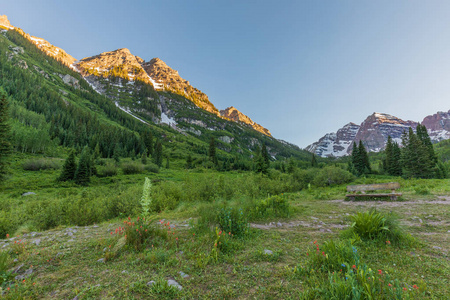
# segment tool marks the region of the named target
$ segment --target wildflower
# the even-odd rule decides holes
[[[318,241],[314,241],[314,244],[318,243],[316,242]]]
[[[345,268],[347,266],[345,264],[341,264],[341,266]]]
[[[231,235],[231,232],[229,232],[229,235]]]
[[[325,256],[325,253],[323,251],[322,254],[323,255]]]
[[[147,232],[147,229],[145,229],[145,232]]]
[[[386,244],[390,245],[392,243],[388,240],[387,239]]]
[[[214,246],[217,247],[217,243],[215,243]]]
[[[36,283],[37,282],[33,282],[33,287]]]
[[[402,289],[405,291],[407,291],[407,288],[405,287]]]
[[[114,232],[109,233],[112,235],[113,233]]]
[[[351,268],[356,269],[356,266],[354,265],[351,266],[353,267]]]
[[[388,286],[391,287],[393,285],[389,283]]]
[[[25,283],[25,279],[21,282]]]
[[[193,236],[195,236],[195,233],[193,233]]]
[[[414,290],[415,289],[418,289],[418,286],[417,285],[413,285]]]
[[[6,234],[6,237],[9,238],[9,234]]]
[[[175,239],[178,240],[178,238]]]
[[[222,233],[222,231],[220,231],[219,234],[220,236]]]
[[[309,253],[307,251],[306,255],[309,256]]]
[[[382,270],[378,270],[378,274],[381,275],[382,274]]]
[[[358,250],[354,247],[352,247],[354,253],[358,252],[356,251]]]
[[[128,218],[129,222],[131,219],[129,216]]]

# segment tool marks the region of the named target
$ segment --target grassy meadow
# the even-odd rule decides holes
[[[183,161],[171,161],[171,168],[156,169],[149,163],[143,166],[139,160],[123,159],[119,162],[104,159],[96,165],[98,175],[92,177],[89,186],[81,187],[69,182],[57,182],[64,159],[14,154],[10,177],[2,184],[0,196],[0,284],[2,298],[11,299],[448,299],[450,271],[449,257],[450,179],[405,179],[386,176],[351,177],[342,182],[330,178],[345,178],[346,174],[332,168],[297,170],[289,174],[270,169],[268,176],[249,172],[219,172],[202,168],[182,170]],[[347,184],[364,184],[399,181],[403,197],[398,201],[344,201]],[[145,177],[150,179],[149,194],[143,195]],[[143,203],[148,206],[148,214],[143,213]]]

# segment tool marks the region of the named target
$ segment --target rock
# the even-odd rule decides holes
[[[181,277],[185,279],[189,278],[189,275],[185,274],[184,272],[180,271],[179,273]]]
[[[27,270],[26,270],[24,274],[27,275],[31,275],[33,273],[33,269],[31,268]]]
[[[167,282],[169,286],[173,286],[180,290],[182,290],[182,286],[176,281],[171,279],[170,278]]]
[[[156,282],[152,280],[151,282],[150,280],[147,284],[147,286],[151,286],[156,283]]]
[[[124,270],[120,273],[124,274],[128,274],[128,271]]]
[[[24,265],[25,264],[20,264],[19,266],[15,268],[12,272],[14,274],[15,273],[19,273],[19,272]]]
[[[266,249],[264,250],[264,254],[269,255],[273,255],[273,251]]]
[[[39,246],[39,245],[41,241],[41,238],[40,240],[39,238],[34,240],[31,242],[37,246]]]
[[[18,259],[17,258],[12,261],[14,262],[18,262]]]
[[[5,244],[1,247],[4,248],[8,246],[10,244],[8,243]]]
[[[101,259],[97,260],[97,262],[102,263],[106,262],[104,260],[106,259],[102,258],[99,258]]]
[[[32,192],[27,192],[25,193],[24,193],[20,196],[25,196],[36,195],[36,193]]]
[[[422,223],[423,223],[422,219],[419,218],[419,222]]]
[[[282,223],[278,222],[277,222],[276,226],[278,227],[282,227],[284,225]]]
[[[434,250],[435,249],[441,250],[442,248],[438,246],[433,246]]]
[[[79,81],[77,79],[70,75],[66,74],[67,75],[60,75],[60,76],[64,83],[73,87],[77,89],[81,88],[80,87]]]
[[[73,239],[71,239],[66,242],[74,242],[76,240]]]

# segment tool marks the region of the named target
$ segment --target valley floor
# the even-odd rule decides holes
[[[413,248],[368,245],[361,248],[360,255],[373,270],[381,270],[410,285],[426,285],[426,294],[428,299],[448,299],[450,295],[448,291],[450,268],[448,252],[450,248],[450,196],[418,196],[403,202],[349,202],[341,200],[316,200],[304,201],[297,199],[291,202],[300,212],[294,219],[280,220],[258,224],[252,223],[253,231],[252,237],[240,242],[238,250],[229,255],[222,255],[217,261],[201,265],[202,253],[208,253],[214,246],[206,241],[199,241],[189,228],[191,220],[183,218],[174,218],[170,213],[153,217],[158,224],[160,218],[177,228],[176,246],[169,249],[148,249],[142,252],[126,250],[110,260],[106,259],[115,229],[124,224],[122,220],[90,226],[77,226],[40,232],[32,232],[0,241],[0,249],[17,249],[17,243],[24,243],[23,249],[18,251],[13,267],[16,272],[16,287],[1,292],[6,299],[15,299],[22,297],[49,299],[131,299],[165,298],[194,299],[299,299],[306,287],[305,278],[292,275],[290,271],[294,266],[304,264],[315,240],[320,244],[326,240],[339,238],[340,231],[349,225],[348,216],[374,206],[380,211],[392,211],[398,214],[401,222],[408,233],[417,238],[418,242]],[[181,290],[168,289],[162,282],[170,279],[175,280],[181,286]],[[265,254],[266,250],[270,250],[272,254]]]

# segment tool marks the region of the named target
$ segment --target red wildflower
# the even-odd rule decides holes
[[[415,289],[418,289],[418,286],[417,285],[413,285],[414,290]]]
[[[378,270],[378,274],[381,275],[382,274],[382,270]]]
[[[354,269],[356,269],[356,266],[354,265],[351,267]]]
[[[9,234],[6,234],[6,237],[9,238]]]

